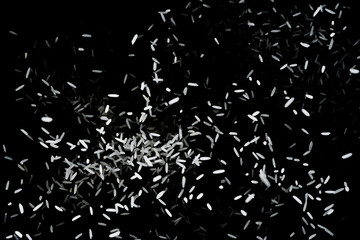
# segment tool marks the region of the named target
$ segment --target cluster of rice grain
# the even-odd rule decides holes
[[[51,40],[40,37],[32,49],[25,52],[20,66],[13,66],[21,77],[15,89],[16,101],[20,109],[25,109],[23,116],[35,122],[30,126],[17,126],[17,134],[30,148],[17,156],[7,148],[14,149],[14,143],[4,143],[3,149],[5,165],[15,173],[4,180],[4,220],[0,227],[5,239],[51,239],[55,238],[94,239],[112,238],[119,239],[275,239],[280,238],[319,239],[334,236],[333,227],[337,224],[335,205],[339,195],[351,190],[344,178],[330,177],[335,165],[328,164],[324,171],[318,161],[327,158],[332,163],[351,160],[357,155],[355,148],[335,148],[336,154],[329,156],[323,149],[340,141],[335,117],[324,124],[323,119],[336,111],[335,103],[357,86],[357,57],[349,51],[359,42],[347,43],[346,26],[341,20],[349,8],[338,3],[283,5],[277,1],[269,1],[260,5],[244,1],[230,2],[191,1],[181,7],[153,10],[155,15],[152,23],[134,33],[121,33],[122,38],[127,37],[127,42],[119,53],[107,46],[107,40],[99,47],[96,43],[102,31],[89,33],[78,29],[71,42],[63,33]],[[105,55],[115,51],[126,62],[122,66],[113,55]],[[347,125],[343,135],[351,131],[356,136],[353,125]],[[10,35],[14,38],[22,38],[21,34],[11,30]],[[54,60],[63,52],[65,56],[59,63]],[[110,29],[109,35],[117,31],[121,29]],[[111,58],[105,61],[101,55]]]

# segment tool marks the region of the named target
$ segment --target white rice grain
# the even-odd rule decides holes
[[[318,227],[322,229],[331,236],[335,236],[334,235],[330,230],[323,226],[319,224],[317,224]]]
[[[270,180],[268,180],[266,175],[262,169],[260,169],[259,173],[259,177],[262,182],[268,187],[272,186],[271,185],[269,181]]]
[[[114,238],[120,235],[120,231],[118,230],[119,231],[115,231],[115,232],[110,234],[109,237],[110,238]]]
[[[343,154],[342,159],[346,159],[351,157],[353,154],[352,153],[348,153],[344,155]]]
[[[328,132],[321,132],[321,135],[324,136],[328,136],[332,133]]]
[[[310,235],[308,239],[310,240],[314,238],[316,235],[316,233],[312,234],[311,237]]]
[[[221,174],[225,172],[225,170],[223,169],[219,169],[214,171],[213,170],[213,174]]]
[[[77,88],[76,85],[75,85],[72,83],[68,81],[67,84],[71,87],[75,89]]]
[[[33,209],[34,213],[36,211],[43,206],[44,203],[42,201],[41,203],[34,207]]]
[[[177,98],[174,98],[167,103],[170,105],[177,103],[179,101],[179,97],[175,97]]]
[[[93,238],[93,234],[91,229],[89,229],[89,239],[92,239]]]
[[[74,239],[79,239],[83,234],[84,233],[80,233],[76,236],[75,237]]]
[[[302,202],[297,196],[293,195],[292,197],[301,205],[302,205]]]
[[[108,97],[113,98],[118,98],[119,96],[119,94],[108,94]]]
[[[321,73],[324,73],[326,68],[326,66],[324,64],[321,69]]]
[[[160,199],[164,194],[166,191],[164,190],[160,192],[159,192],[156,197],[156,199]]]
[[[357,69],[351,68],[350,71],[350,73],[354,74],[358,74],[360,71]]]
[[[17,231],[15,231],[15,235],[19,237],[20,238],[24,237],[23,236],[23,234],[21,232]]]
[[[160,175],[158,175],[153,178],[153,182],[155,182],[161,179],[163,177]]]
[[[63,209],[56,205],[55,206],[54,205],[55,209],[61,212],[63,212]]]
[[[50,117],[46,116],[42,117],[41,116],[41,121],[46,122],[44,123],[49,123],[53,121],[54,120]]]
[[[190,82],[189,81],[188,86],[196,87],[200,86],[196,83]]]
[[[165,211],[170,218],[172,217],[172,215],[170,211],[166,208],[165,207]]]
[[[197,195],[196,199],[198,200],[202,198],[204,194],[202,193],[201,193]]]
[[[138,37],[138,34],[135,34],[132,39],[131,42],[132,45],[134,45]]]
[[[354,74],[358,74],[360,71],[359,70],[354,68],[350,68],[350,73]]]
[[[288,107],[294,102],[295,98],[293,97],[292,97],[285,103],[284,107],[287,108]]]
[[[22,89],[22,87],[23,89],[25,85],[23,85],[25,84],[21,85],[14,90],[17,91],[18,91]]]
[[[19,205],[19,210],[22,215],[24,213],[24,209],[22,204],[20,202]]]
[[[301,46],[306,47],[304,48],[309,48],[310,46],[310,45],[306,43],[300,42]]]
[[[231,234],[227,234],[228,237],[233,239],[237,239],[237,237],[235,235]]]
[[[200,174],[196,179],[196,180],[200,180],[204,175],[205,174]]]
[[[81,217],[81,215],[77,215],[71,219],[73,220],[71,221],[75,221]]]
[[[238,195],[234,197],[234,199],[235,201],[240,199],[242,196],[243,195]]]
[[[310,116],[309,112],[305,109],[303,107],[301,110],[304,115],[308,117]]]
[[[243,216],[247,216],[247,212],[244,210],[240,210],[240,211]]]
[[[245,225],[244,224],[243,230],[246,230],[249,225],[251,221],[252,220],[248,220]]]

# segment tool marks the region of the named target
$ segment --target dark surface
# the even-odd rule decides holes
[[[108,89],[122,89],[117,84],[127,69],[133,67],[127,60],[125,52],[131,38],[138,30],[147,28],[154,17],[152,9],[165,9],[169,7],[169,3],[146,4],[136,1],[129,5],[113,6],[90,6],[91,10],[77,10],[69,6],[59,6],[60,12],[56,5],[47,9],[33,11],[22,9],[11,8],[5,13],[6,23],[4,28],[7,42],[2,47],[6,54],[1,91],[2,118],[1,143],[5,143],[9,152],[21,159],[27,157],[30,152],[32,158],[41,158],[40,147],[24,138],[18,128],[31,129],[38,129],[39,121],[29,108],[20,103],[14,101],[15,95],[13,90],[19,85],[18,81],[22,76],[18,73],[14,72],[14,68],[26,71],[26,65],[42,66],[43,71],[58,72],[57,78],[75,78],[86,83],[88,78],[93,78],[86,74],[89,64],[107,69],[106,77],[96,80],[96,84],[90,85],[98,87],[99,93]],[[327,174],[332,175],[331,181],[338,182],[346,181],[349,185],[351,192],[335,198],[335,211],[333,218],[340,220],[331,222],[329,226],[336,235],[333,239],[349,239],[355,237],[357,232],[356,225],[358,196],[357,192],[359,188],[357,161],[360,152],[355,153],[353,158],[345,160],[338,158],[345,152],[354,151],[359,143],[359,92],[349,90],[347,94],[343,94],[328,84],[329,93],[333,92],[333,103],[324,106],[324,113],[314,117],[312,121],[307,123],[307,128],[315,131],[326,125],[336,130],[336,140],[318,141],[314,148],[313,164],[317,171]],[[205,28],[203,33],[197,31],[184,33],[184,37],[194,44],[194,48],[203,47],[212,54],[213,60],[209,66],[201,66],[202,63],[192,62],[189,65],[198,67],[199,75],[204,71],[210,70],[214,80],[212,87],[223,96],[226,90],[223,79],[230,79],[237,74],[238,68],[245,67],[249,63],[245,60],[237,64],[238,56],[223,56],[226,51],[233,51],[231,43],[233,36],[228,36],[229,44],[220,50],[206,49],[195,34],[206,36]],[[79,38],[80,33],[90,33],[97,37],[90,45],[98,52],[96,57],[90,64],[87,59],[75,58],[71,50],[74,44],[85,40]],[[350,30],[347,36],[354,41],[360,37],[356,23],[358,19],[358,8],[351,3],[352,8],[347,16],[343,21],[347,22]],[[276,114],[281,119],[288,117],[282,110],[283,105],[277,105],[269,100],[263,100],[253,104]],[[208,232],[209,236],[216,234],[219,223],[228,221],[220,216],[204,216],[208,222],[202,224],[213,232]],[[62,129],[73,129],[67,120],[73,116],[65,109],[55,108],[54,113],[62,123]],[[15,178],[12,163],[3,160],[2,168],[1,184],[5,183],[7,179]],[[46,51],[44,43],[37,40],[53,39],[57,36],[62,36],[60,46]],[[144,54],[142,59],[137,59],[136,66],[140,68],[144,66],[144,76],[147,71],[152,72],[145,53],[140,49],[138,54]],[[145,225],[153,220],[153,212],[150,210],[141,212],[142,216],[140,221]],[[291,141],[291,137],[297,137],[289,134],[275,135],[274,141]],[[31,58],[26,63],[18,58],[23,55],[25,51],[32,52]],[[77,76],[69,73],[73,64],[77,64],[78,68]],[[129,227],[139,223],[137,216],[127,222]],[[191,225],[183,225],[184,234],[193,232]],[[240,45],[235,52],[241,55],[249,55]],[[273,221],[269,226],[281,224],[286,228],[287,221],[278,223]],[[291,221],[293,213],[290,209],[285,215]],[[7,32],[11,30],[17,32],[20,37],[15,37]],[[275,118],[273,127],[270,131],[277,132],[277,124]],[[91,92],[93,88],[83,88],[84,94]],[[300,123],[294,122],[289,116],[289,123],[295,126]],[[240,106],[236,107],[253,109],[253,105]],[[223,194],[223,205],[230,195]],[[2,204],[9,201],[16,201],[16,199],[2,199]],[[274,233],[269,230],[273,236],[282,236],[281,232]],[[214,12],[214,19],[222,17]],[[189,215],[197,213],[189,208]],[[348,134],[343,134],[344,128],[348,128]],[[33,48],[34,44],[39,44],[35,51]],[[331,156],[338,155],[337,161]],[[358,82],[353,84],[354,88],[358,86]],[[211,95],[215,92],[209,93],[205,92],[203,96],[207,94]],[[227,123],[220,123],[226,128]],[[166,229],[160,222],[159,226]],[[136,230],[128,229],[129,233]],[[194,220],[201,222],[201,218]],[[197,101],[194,95],[193,102]],[[328,236],[323,235],[316,239]],[[131,103],[127,103],[131,109]],[[235,230],[238,226],[232,226]],[[172,84],[176,87],[176,82]]]

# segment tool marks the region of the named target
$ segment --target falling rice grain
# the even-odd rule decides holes
[[[177,98],[174,98],[167,103],[170,105],[172,105],[178,102],[179,101],[179,97],[175,97]]]
[[[44,123],[49,123],[53,121],[54,120],[50,117],[46,116],[42,117],[41,116],[41,121],[46,122]]]
[[[348,153],[344,155],[343,154],[342,159],[346,159],[351,157],[353,154],[352,153]]]
[[[304,115],[308,117],[310,116],[309,112],[305,109],[302,108],[301,110]]]
[[[172,217],[172,215],[170,211],[166,208],[165,207],[165,211],[169,217]]]
[[[221,174],[225,172],[225,170],[224,169],[221,169],[213,171],[213,174]]]
[[[293,97],[291,98],[285,103],[284,107],[287,108],[288,107],[294,102],[295,98]]]
[[[302,205],[302,202],[297,196],[293,195],[292,197],[301,205]]]

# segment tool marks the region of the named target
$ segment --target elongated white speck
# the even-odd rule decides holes
[[[287,108],[288,107],[294,102],[295,98],[293,97],[292,97],[285,103],[284,107]]]
[[[89,229],[89,239],[92,239],[93,238],[93,234],[91,229]]]
[[[189,81],[188,86],[196,87],[200,86],[196,83],[190,82]]]
[[[302,202],[297,196],[293,195],[292,197],[300,204],[302,205]]]
[[[54,205],[55,209],[61,212],[63,212],[63,209],[56,205],[55,206]]]
[[[318,14],[321,9],[322,11],[322,6],[319,6],[315,11],[313,14],[313,18],[314,17]]]
[[[300,42],[301,46],[305,47],[306,48],[310,47],[310,45],[306,43]]]
[[[311,235],[310,235],[308,239],[310,240],[314,238],[316,235],[316,233],[315,233]]]
[[[15,235],[16,235],[20,238],[24,237],[23,236],[23,234],[21,232],[17,231],[15,231]]]
[[[205,174],[200,174],[196,179],[196,180],[200,180],[204,175]]]
[[[243,216],[247,216],[247,212],[244,210],[240,210],[240,211]]]
[[[304,65],[304,69],[305,71],[308,67],[308,60],[306,60]]]
[[[25,77],[27,79],[28,79],[30,72],[31,68],[29,67],[27,70]]]
[[[177,103],[179,101],[179,97],[175,97],[177,98],[174,98],[167,103],[170,105]]]
[[[331,236],[335,236],[334,235],[330,230],[323,226],[319,224],[317,224],[318,227],[322,229]]]
[[[172,215],[170,211],[166,208],[165,207],[165,211],[169,217],[172,217]]]
[[[19,210],[22,215],[24,213],[24,209],[22,204],[20,202],[19,205]]]
[[[304,115],[308,117],[310,116],[309,112],[305,109],[302,108],[301,110]]]
[[[120,235],[120,231],[116,231],[116,232],[110,234],[109,237],[110,238],[112,238],[116,237]]]
[[[118,98],[119,96],[119,94],[108,94],[108,97],[113,98]]]
[[[164,189],[163,191],[162,191],[157,194],[156,199],[159,199],[164,195],[165,191]]]
[[[29,135],[24,129],[20,129],[20,130],[24,135],[29,136]]]
[[[348,153],[344,155],[343,154],[342,159],[346,159],[351,157],[353,154],[352,153]]]
[[[23,85],[25,84],[21,85],[14,90],[17,91],[18,91],[22,89],[25,85]]]
[[[360,71],[357,69],[351,68],[350,71],[350,73],[354,74],[358,74]]]
[[[263,63],[263,59],[261,55],[259,54],[258,56],[261,63]]]
[[[34,213],[36,211],[43,206],[44,203],[42,201],[41,203],[34,207],[33,209]]]
[[[326,66],[324,64],[321,69],[321,73],[324,73],[326,68]]]
[[[221,174],[225,172],[225,170],[224,169],[221,169],[213,171],[213,174]]]
[[[262,169],[260,169],[259,176],[260,180],[268,187],[272,186],[271,185],[268,179],[267,178],[266,174],[264,173]]]
[[[131,42],[132,45],[134,45],[138,37],[138,34],[135,34],[132,39]]]
[[[41,121],[48,123],[52,122],[54,120],[50,117],[46,116],[42,117],[41,116]]]
[[[234,197],[234,199],[235,201],[240,199],[242,196],[243,195],[238,195]]]
[[[204,194],[202,193],[201,193],[197,195],[196,199],[198,200],[202,198]]]
[[[161,179],[163,177],[160,175],[158,175],[153,178],[153,182],[155,182]]]
[[[77,88],[76,85],[72,84],[74,83],[68,82],[66,83],[71,87],[75,89]]]
[[[81,217],[81,215],[78,215],[74,217],[73,216],[72,221],[75,221]]]
[[[211,207],[210,203],[208,203],[206,204],[208,209],[211,211],[212,209],[212,205]]]
[[[84,234],[82,233],[78,233],[80,234],[76,235],[74,239],[78,239]]]

